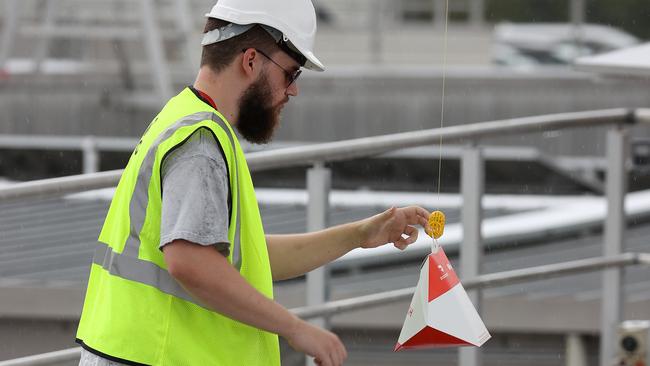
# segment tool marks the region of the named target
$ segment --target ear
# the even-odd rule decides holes
[[[241,62],[241,67],[244,74],[248,77],[252,79],[256,78],[260,68],[259,56],[254,48],[248,48],[243,52]]]

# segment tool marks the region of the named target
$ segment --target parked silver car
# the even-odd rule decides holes
[[[640,42],[637,38],[619,29],[609,26],[594,24],[584,24],[577,27],[573,24],[561,23],[500,23],[495,26],[493,34],[492,62],[498,65],[518,67],[534,67],[540,65],[561,65],[570,64],[576,57],[591,55],[636,45]]]

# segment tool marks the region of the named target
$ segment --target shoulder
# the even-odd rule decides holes
[[[201,161],[217,167],[225,167],[225,162],[222,150],[217,139],[209,129],[205,128],[200,128],[191,135],[188,139],[168,153],[163,159],[161,171],[163,175],[177,165],[191,161]]]

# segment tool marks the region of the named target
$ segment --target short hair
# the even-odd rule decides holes
[[[239,35],[221,42],[211,44],[203,47],[200,66],[207,66],[216,73],[221,71],[231,64],[234,59],[245,49],[250,48],[256,48],[271,54],[275,51],[271,46],[275,43],[273,37],[259,25],[255,25],[253,28]],[[208,18],[204,29],[204,33],[223,27],[231,22],[213,18]]]

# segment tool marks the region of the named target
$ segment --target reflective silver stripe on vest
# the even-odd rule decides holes
[[[241,223],[241,212],[242,210],[240,188],[239,184],[240,180],[237,156],[237,151],[234,139],[229,130],[224,124],[224,122],[215,114],[212,115],[213,120],[225,129],[226,133],[230,140],[234,157],[236,194],[232,192],[233,202],[236,196],[236,217],[234,239],[236,244],[233,247],[232,263],[238,271],[241,270],[242,261],[240,235],[241,229],[240,227]]]
[[[98,242],[93,259],[93,263],[101,266],[112,275],[129,280],[152,286],[163,292],[177,297],[200,306],[204,306],[200,304],[187,293],[169,273],[168,271],[151,262],[119,254],[115,252],[106,244]]]
[[[173,124],[160,134],[149,148],[140,168],[129,206],[130,224],[130,233],[127,239],[122,255],[138,259],[141,242],[140,233],[144,225],[149,198],[148,192],[157,150],[160,144],[169,138],[180,128],[198,123],[207,120],[211,120],[217,123],[226,133],[231,143],[234,159],[234,186],[236,193],[231,186],[234,207],[236,198],[235,232],[234,243],[232,243],[233,263],[237,269],[241,269],[240,224],[240,219],[239,178],[235,142],[230,130],[219,116],[211,112],[198,112],[185,117]]]
[[[237,163],[237,153],[234,137],[225,122],[216,114],[209,112],[200,112],[188,116],[176,122],[162,133],[155,141],[149,149],[139,171],[134,191],[130,203],[129,209],[131,228],[123,253],[116,253],[107,244],[98,242],[92,262],[101,266],[112,275],[136,282],[152,286],[163,292],[177,297],[200,306],[204,306],[191,297],[166,270],[152,262],[144,260],[138,258],[140,246],[139,234],[143,227],[149,198],[148,189],[151,179],[157,149],[162,142],[173,135],[179,128],[208,120],[216,122],[226,133],[231,143],[234,160],[234,183],[232,188],[233,207],[236,203],[235,230],[233,249],[233,264],[239,271],[241,267],[240,226],[241,217],[239,193],[239,171]]]

